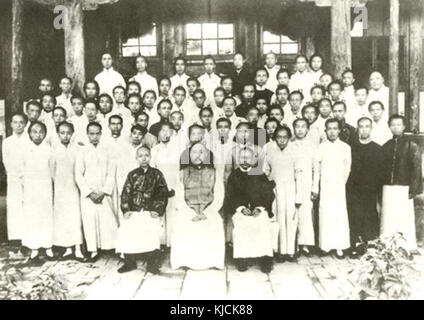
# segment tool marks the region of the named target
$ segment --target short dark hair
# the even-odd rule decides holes
[[[186,94],[186,89],[182,86],[178,86],[174,89],[173,93],[174,93],[178,90],[179,91],[183,91],[185,96]]]
[[[196,82],[197,86],[200,87],[200,83],[198,79],[194,77],[189,77],[186,82],[187,85],[189,81],[193,81]]]
[[[314,53],[309,59],[309,64],[311,67],[311,63],[314,58],[320,58],[323,63],[324,61],[323,57],[319,54],[318,53]]]
[[[133,93],[131,94],[127,97],[127,98],[125,102],[125,105],[128,107],[129,100],[132,98],[137,98],[139,101],[140,105],[142,105],[142,97],[139,95],[141,94]]]
[[[25,113],[21,112],[16,112],[18,113],[14,113],[11,118],[12,121],[15,116],[19,116],[23,119],[25,124],[28,123],[28,117]]]
[[[310,125],[307,119],[306,119],[302,117],[303,118],[298,118],[294,120],[292,126],[293,124],[293,128],[295,127],[298,122],[304,121],[306,123],[308,130],[310,126]]]
[[[255,78],[256,77],[258,72],[263,71],[265,71],[266,74],[269,79],[269,74],[268,70],[264,67],[260,67],[258,68],[257,68],[254,74],[255,74]]]
[[[204,111],[205,112],[210,112],[213,117],[214,114],[212,108],[208,107],[203,107],[205,108],[200,109],[199,113],[199,117],[201,117]]]
[[[144,127],[139,124],[136,124],[131,127],[131,131],[129,132],[133,133],[133,131],[137,130],[141,132],[144,136],[147,132],[147,128]]]
[[[160,101],[157,106],[157,110],[159,110],[161,106],[165,103],[168,103],[171,107],[171,109],[173,105],[172,102],[168,99],[164,99]]]
[[[343,101],[339,101],[335,102],[332,106],[332,108],[333,110],[336,105],[341,105],[343,106],[345,111],[347,110],[347,107],[345,102]]]
[[[323,98],[318,101],[318,107],[320,106],[322,102],[327,101],[330,105],[330,107],[332,107],[332,103],[330,99],[326,97]]]
[[[28,110],[29,108],[29,106],[34,105],[32,106],[37,106],[40,112],[41,112],[42,108],[41,103],[36,100],[31,100],[27,102],[25,108],[25,110]]]
[[[371,106],[376,105],[380,105],[380,106],[382,109],[383,110],[385,109],[383,103],[379,101],[374,101],[370,102],[368,106],[368,110],[370,110]]]
[[[47,132],[47,128],[45,124],[43,122],[39,121],[34,121],[36,122],[33,122],[29,125],[28,130],[28,134],[30,133],[32,128],[36,125],[40,125],[43,129],[46,134]]]
[[[206,61],[207,60],[212,60],[215,65],[216,63],[215,59],[212,55],[208,55],[204,57],[203,62],[204,64]]]
[[[278,127],[281,125],[277,119],[275,118],[268,118],[265,123],[264,126],[265,129],[267,125],[267,124],[271,122],[275,122],[277,124],[277,128]]]
[[[169,77],[165,76],[161,76],[163,77],[159,78],[158,84],[159,84],[163,81],[165,80],[169,82],[170,86],[171,85],[171,81]]]
[[[365,120],[368,120],[372,125],[373,120],[372,122],[371,118],[364,116],[362,117],[360,117],[357,121],[357,126],[359,126],[359,123]]]
[[[177,62],[178,61],[183,61],[184,65],[186,65],[186,59],[184,57],[180,56],[179,56],[175,58],[173,62],[174,66]]]
[[[273,139],[276,140],[276,138],[279,132],[282,131],[286,131],[287,134],[290,140],[292,137],[292,133],[290,128],[286,126],[282,125],[284,126],[278,126],[275,131],[273,135]]]
[[[221,86],[222,84],[225,80],[230,79],[234,84],[234,81],[232,77],[227,75],[226,75],[222,77],[220,81]]]
[[[107,98],[109,101],[112,107],[113,107],[113,101],[112,97],[108,94],[106,93],[101,94],[98,98],[98,101],[100,101],[100,99],[105,98]]]
[[[329,91],[331,87],[335,85],[339,85],[342,91],[343,89],[343,84],[338,80],[333,80],[328,86]]]
[[[119,85],[117,86],[115,86],[112,91],[113,95],[114,95],[116,90],[118,89],[122,89],[124,92],[125,94],[126,92],[126,90],[123,86]]]
[[[222,87],[217,87],[214,91],[214,96],[216,92],[221,91],[223,93],[224,93],[225,96],[225,89]]]
[[[108,120],[108,124],[111,124],[111,120],[113,119],[117,119],[120,120],[121,125],[123,125],[123,118],[119,115],[115,114],[115,115],[110,116]]]
[[[348,73],[352,73],[353,77],[354,75],[353,70],[348,68],[348,70],[347,68],[344,72],[343,70],[342,77],[346,74]]]
[[[71,101],[71,105],[72,104],[74,100],[80,100],[84,106],[85,102],[85,99],[80,95],[75,95],[73,96],[72,96],[70,100]]]
[[[237,105],[237,103],[234,97],[230,96],[228,96],[223,99],[223,103],[225,103],[226,100],[230,100],[233,101],[235,106]]]
[[[98,95],[100,88],[99,90],[99,85],[97,81],[93,80],[89,80],[85,82],[84,85],[83,90],[85,91],[87,88],[88,84],[92,83],[93,84],[95,85],[97,93]]]
[[[404,126],[406,126],[406,118],[402,115],[398,114],[394,114],[390,116],[388,120],[388,125],[390,126],[392,121],[395,120],[400,120],[398,119],[402,120]]]
[[[57,133],[59,133],[59,131],[60,127],[65,126],[67,126],[72,132],[73,133],[75,132],[74,125],[71,123],[66,121],[62,121],[64,122],[59,123],[56,128]]]
[[[339,130],[341,128],[340,121],[338,119],[334,118],[329,118],[331,119],[327,119],[325,123],[325,127],[327,130],[328,125],[332,123],[337,123],[338,125]]]
[[[141,92],[141,85],[136,81],[129,81],[127,87],[129,87],[131,85],[135,85],[137,86],[139,91]]]
[[[141,111],[135,115],[134,116],[135,119],[133,120],[137,121],[138,118],[142,115],[146,116],[146,117],[149,122],[149,118],[150,118],[148,114],[146,112],[142,111]]]
[[[202,94],[204,98],[206,98],[206,94],[204,90],[199,88],[197,89],[193,92],[193,96],[200,93],[201,94]]]
[[[53,94],[52,92],[49,92],[42,94],[40,98],[40,101],[41,103],[44,98],[45,97],[47,96],[52,98],[54,103],[54,106],[56,106],[57,102],[56,98]]]
[[[190,137],[191,134],[193,130],[194,129],[199,128],[197,129],[202,129],[204,133],[205,128],[202,126],[196,123],[192,124],[188,129],[188,136]]]
[[[320,85],[316,85],[314,86],[310,89],[310,93],[311,95],[313,91],[317,89],[321,90],[323,96],[324,94],[325,96],[325,90],[326,92],[325,88],[324,88]]]
[[[312,104],[307,104],[309,105],[305,105],[302,109],[301,111],[303,118],[304,116],[304,115],[307,109],[309,108],[313,108],[315,113],[317,114],[319,113],[316,106]]]
[[[97,110],[98,108],[99,110],[98,101],[92,98],[85,100],[84,104],[84,108],[87,104],[91,104],[90,103],[95,105]]]
[[[148,90],[146,91],[145,91],[142,98],[144,99],[142,100],[144,100],[147,94],[150,93],[154,95],[156,101],[157,97],[156,92],[153,90]]]
[[[283,85],[279,84],[276,89],[275,92],[277,95],[279,91],[283,90],[287,91],[288,94],[290,94],[290,92],[289,88],[285,85]]]
[[[304,58],[308,64],[309,61],[306,55],[300,54],[298,54],[295,58],[294,60],[296,64],[298,62],[296,61],[300,58]]]
[[[56,106],[58,107],[54,107],[52,111],[52,115],[56,110],[60,110],[64,112],[62,113],[66,114],[64,115],[67,116],[67,112],[66,109],[60,106]]]
[[[102,126],[97,122],[91,122],[87,125],[86,130],[87,134],[90,127],[96,127],[100,129],[100,132],[102,132]]]
[[[291,74],[289,70],[284,68],[284,69],[282,68],[278,70],[276,77],[278,80],[279,75],[283,73],[286,73],[289,77],[290,79]]]
[[[231,120],[227,118],[222,117],[220,118],[216,121],[216,126],[218,126],[218,123],[223,122],[227,122],[230,128],[231,128],[232,122],[231,124]]]
[[[280,110],[281,113],[284,117],[284,110],[278,105],[272,105],[268,110],[268,115],[270,115],[272,110],[276,109]]]
[[[298,91],[292,91],[289,95],[289,101],[291,97],[296,94],[300,95],[302,101],[304,98],[304,96],[302,92]]]

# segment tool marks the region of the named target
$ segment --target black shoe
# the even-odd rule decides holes
[[[277,254],[276,261],[278,263],[283,263],[287,261],[286,256],[284,255],[279,254],[278,256]]]
[[[153,273],[151,274],[156,275],[160,273],[160,269],[158,267],[154,266],[148,266],[146,269],[146,271],[149,273]]]
[[[298,260],[297,259],[296,255],[288,255],[286,259],[287,261],[293,263],[297,263]]]
[[[118,273],[124,273],[137,269],[137,267],[136,263],[125,263],[123,266],[118,269]]]
[[[248,263],[245,261],[240,261],[236,262],[236,267],[239,272],[244,272],[248,270]]]
[[[263,264],[265,265],[261,265],[261,270],[262,272],[267,274],[271,272],[272,270],[272,265],[270,264]]]
[[[337,251],[339,250],[335,250],[334,254],[334,258],[335,257],[340,260],[345,258],[345,256],[342,250],[342,254],[340,255]]]
[[[299,256],[303,255],[303,256],[307,257],[311,257],[311,253],[308,248],[308,250],[305,250],[305,248],[302,248],[299,252]]]

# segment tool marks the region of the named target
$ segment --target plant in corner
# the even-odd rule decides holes
[[[350,273],[356,288],[351,294],[350,299],[408,299],[411,295],[413,291],[413,284],[419,277],[420,273],[411,259],[405,247],[405,240],[402,234],[398,233],[389,237],[381,237],[373,241],[368,242],[366,252],[360,259],[358,264]]]

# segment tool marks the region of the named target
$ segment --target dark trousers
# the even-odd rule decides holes
[[[257,260],[260,266],[263,267],[271,267],[273,263],[273,257],[265,256],[255,259],[249,258],[242,258],[236,259],[234,260],[236,265],[239,266],[245,266],[245,267],[249,266],[249,262],[252,260]]]
[[[161,263],[161,254],[160,250],[156,250],[152,251],[140,254],[125,254],[125,263],[132,264],[136,264],[137,259],[140,258],[144,258],[146,262],[146,269],[148,270],[157,269],[160,267]]]

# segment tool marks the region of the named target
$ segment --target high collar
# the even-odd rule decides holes
[[[108,68],[110,69],[103,68],[103,72],[104,72],[108,73],[114,71],[113,65],[112,67]]]

